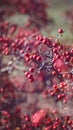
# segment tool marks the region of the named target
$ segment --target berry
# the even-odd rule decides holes
[[[63,29],[59,29],[58,32],[59,33],[61,34],[65,32],[64,31]]]

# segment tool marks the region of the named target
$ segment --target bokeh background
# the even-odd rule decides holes
[[[66,43],[71,44],[73,41],[73,27],[71,31],[70,26],[71,22],[73,26],[73,12],[72,15],[72,19],[66,18],[65,14],[66,12],[67,11],[71,9],[71,13],[73,10],[73,0],[45,0],[49,6],[48,10],[47,8],[48,17],[50,17],[53,21],[53,23],[51,23],[46,27],[48,28],[43,28],[41,31],[43,35],[47,36],[47,37],[55,35],[54,36],[58,35],[57,34],[57,30],[60,28],[63,28],[65,32],[62,38],[62,39],[66,41]],[[18,14],[18,11],[17,14],[14,15],[6,19],[9,21],[13,23],[16,23],[22,26],[23,25],[27,22],[27,15],[24,15]],[[41,22],[40,24],[42,24]]]

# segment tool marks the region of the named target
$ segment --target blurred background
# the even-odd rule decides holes
[[[57,31],[59,28],[63,28],[65,32],[62,38],[63,40],[67,41],[68,44],[72,43],[73,39],[73,0],[45,0],[46,3],[47,1],[48,8],[46,9],[47,11],[47,17],[51,19],[52,22],[48,22],[50,23],[46,26],[48,27],[43,27],[41,30],[42,34],[47,36],[48,37],[51,35],[55,35],[55,36],[57,35]],[[9,18],[7,20],[13,23],[17,23],[21,25],[22,25],[27,22],[27,15],[24,15],[18,14],[18,11],[17,14],[16,14],[13,16],[12,16]],[[71,15],[68,15],[67,17],[66,12],[70,10],[71,10]],[[42,24],[40,21],[40,25]]]
[[[45,9],[47,12],[47,19],[49,19],[48,25],[46,22],[47,26],[44,25],[40,19],[38,19],[38,14],[40,17],[40,13],[39,13],[34,14],[33,13],[32,8],[31,6],[30,12],[32,13],[25,13],[24,15],[21,13],[20,13],[17,11],[18,12],[14,14],[11,16],[5,18],[9,21],[9,22],[18,24],[22,26],[26,24],[28,20],[26,19],[30,19],[32,17],[32,20],[33,18],[34,17],[36,17],[35,18],[34,18],[36,22],[38,23],[39,21],[40,26],[42,26],[41,30],[42,34],[48,37],[52,35],[52,36],[55,35],[55,36],[57,35],[57,31],[59,28],[63,28],[65,32],[62,38],[64,40],[69,44],[71,44],[73,40],[73,0],[45,0],[45,4],[46,2],[48,7]],[[0,6],[2,8],[6,7],[4,6],[6,5],[6,1],[9,1],[7,0],[0,0]],[[8,6],[7,11],[9,7],[10,10],[12,10],[12,9],[14,5],[17,10],[17,5],[16,7],[10,0],[10,5]],[[34,22],[33,20],[31,22],[34,29],[33,21]],[[4,1],[5,3],[5,5],[1,4]],[[35,12],[37,12],[36,8],[34,8]],[[15,3],[17,3],[13,0],[11,0]],[[33,2],[35,1],[39,1],[37,0],[33,0]],[[28,3],[28,0],[25,2]],[[40,0],[41,2],[43,1],[41,0]],[[37,14],[37,18],[36,15]],[[32,16],[34,15],[35,15],[35,16]]]

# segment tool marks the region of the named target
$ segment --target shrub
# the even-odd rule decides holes
[[[1,105],[0,109],[1,119],[0,123],[1,125],[1,129],[4,130],[9,130],[13,129],[18,130],[30,130],[34,129],[34,130],[38,129],[43,130],[43,129],[47,130],[56,129],[54,130],[61,129],[70,129],[72,130],[73,126],[72,123],[72,111],[73,103],[72,105],[73,95],[73,50],[71,47],[64,45],[59,41],[61,40],[56,41],[55,38],[49,37],[51,38],[47,38],[43,36],[37,32],[23,30],[25,29],[20,28],[17,34],[13,37],[12,36],[12,32],[11,34],[9,29],[13,27],[9,25],[11,24],[6,24],[2,22],[4,30],[3,28],[0,38],[0,87]],[[20,69],[20,65],[19,67],[20,62],[24,64],[24,68],[20,71],[23,73],[24,78],[24,82],[22,86],[18,85],[10,80],[10,75],[12,75],[12,72]],[[43,100],[45,97],[45,101],[48,100],[48,106],[45,105],[47,104],[42,104],[42,109],[39,105],[38,107],[39,100]],[[37,99],[33,101],[28,103],[26,101],[27,97],[31,98],[30,97],[31,94],[34,95],[35,99]],[[23,115],[22,109],[26,110],[25,109],[26,108],[20,107],[22,102],[26,104],[27,103],[27,113],[25,110],[24,114]],[[35,96],[37,93],[37,96],[42,95],[41,98],[43,99],[37,98]],[[63,33],[63,31],[60,31],[61,29],[58,30],[59,33]],[[25,101],[23,95],[26,94],[26,96]],[[5,34],[6,25],[7,27],[7,31]],[[18,97],[20,92],[21,94],[20,98]],[[29,110],[31,107],[32,111],[30,112]],[[7,60],[5,63],[5,59]]]

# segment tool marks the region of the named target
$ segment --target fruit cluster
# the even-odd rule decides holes
[[[18,29],[18,33],[14,36],[15,28],[11,33],[12,27],[14,28],[15,26],[5,22],[3,22],[3,29],[0,38],[0,87],[1,105],[0,109],[1,113],[1,122],[0,120],[1,128],[3,130],[13,130],[11,129],[20,130],[30,130],[35,129],[33,130],[39,129],[44,130],[56,130],[61,129],[65,130],[69,129],[73,129],[72,113],[73,87],[73,49],[68,46],[64,45],[62,45],[60,41],[55,41],[55,38],[49,37],[51,38],[47,38],[43,36],[37,32],[29,31],[25,31],[23,27]],[[38,112],[37,113],[36,111],[37,107],[37,104],[36,107],[34,103],[38,104],[39,101],[36,103],[36,101],[32,104],[32,108],[33,112],[31,113],[31,115],[24,114],[21,112],[22,110],[20,103],[25,101],[20,99],[24,97],[19,98],[18,100],[19,87],[21,87],[11,83],[9,76],[13,73],[12,72],[17,69],[17,64],[18,66],[20,62],[23,62],[24,66],[23,72],[24,78],[24,82],[23,87],[20,88],[20,91],[23,91],[29,95],[31,92],[34,96],[34,93],[41,95],[43,95],[46,101],[47,100],[52,99],[54,104],[56,105],[56,109],[52,108],[52,110],[49,106],[49,101],[48,104],[48,108],[46,107],[42,110],[41,111],[39,106],[38,108]],[[4,57],[6,58],[10,57],[10,60],[5,63],[3,62]],[[57,30],[60,36],[64,31],[61,29]],[[30,103],[27,108],[29,112]],[[5,32],[6,26],[8,30],[7,30],[6,34]],[[59,109],[64,109],[64,114],[61,110]],[[36,112],[36,113],[32,115],[32,113]],[[14,35],[12,38],[12,34]]]
[[[2,10],[1,9],[0,16],[0,130],[72,130],[73,128],[73,50],[72,46],[64,45],[61,42],[59,38],[57,40],[55,37],[51,37],[47,38],[48,37],[43,36],[37,31],[35,29],[29,30],[16,24],[12,24],[6,21],[5,20],[5,16],[9,12],[10,15],[12,15],[10,11],[6,12]],[[14,10],[13,14],[17,11],[25,14],[34,15],[33,19],[35,20],[35,16],[40,22],[40,20],[45,20],[46,18],[45,14],[43,9],[45,9],[44,1],[38,0],[39,1],[33,0],[26,0],[28,1],[22,0],[12,0],[12,6],[17,8],[16,9],[16,10],[13,8]],[[63,29],[59,29],[58,32],[59,37],[63,35],[64,31]],[[5,1],[5,0],[1,1],[1,3],[4,7]],[[6,6],[10,5],[10,1],[6,0],[7,4]],[[36,8],[38,13],[34,12],[34,8]],[[31,24],[36,24],[32,20]],[[15,74],[17,78],[17,81],[15,81]],[[40,28],[39,24],[38,23],[38,28]],[[24,6],[26,7],[24,10]]]

